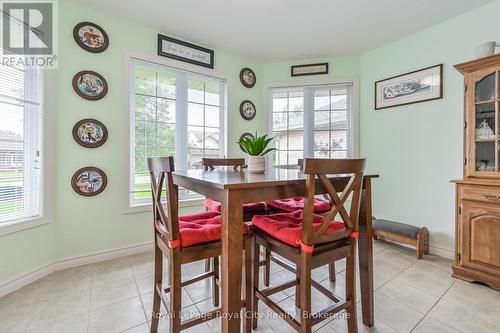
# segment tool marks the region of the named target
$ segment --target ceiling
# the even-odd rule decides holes
[[[77,0],[80,2],[116,15],[155,27],[162,31],[215,48],[257,60],[266,61],[301,59],[343,55],[355,55],[439,23],[493,1],[493,0],[282,0],[142,0],[138,1],[110,0]],[[95,22],[104,26],[105,22]]]

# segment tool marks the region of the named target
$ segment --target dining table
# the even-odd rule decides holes
[[[268,167],[265,173],[251,173],[246,169],[236,171],[232,169],[218,169],[205,171],[200,169],[178,170],[173,173],[173,180],[176,185],[221,202],[222,228],[221,240],[222,244],[221,265],[222,312],[221,317],[223,333],[239,333],[241,328],[241,311],[242,305],[241,296],[242,274],[243,228],[243,204],[248,203],[305,196],[305,176],[301,170],[282,168]],[[372,204],[371,181],[379,175],[364,174],[358,227],[359,235],[357,242],[363,324],[371,328],[374,323],[373,257]],[[342,191],[346,186],[350,177],[346,175],[327,175],[338,192]],[[321,182],[317,181],[315,188],[318,195],[327,193]]]

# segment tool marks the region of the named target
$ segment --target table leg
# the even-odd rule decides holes
[[[360,235],[358,241],[358,247],[359,267],[361,292],[362,314],[364,326],[372,327],[374,324],[374,299],[373,276],[373,246],[372,213],[371,178],[364,178],[364,189],[362,192],[359,221],[359,227]]]
[[[223,312],[222,323],[222,333],[239,333],[241,320],[240,316],[241,310],[242,259],[243,241],[242,233],[243,225],[243,213],[241,192],[226,190],[222,202],[222,282],[222,308]]]

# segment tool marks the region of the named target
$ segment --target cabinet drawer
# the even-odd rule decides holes
[[[462,199],[495,203],[496,202],[500,203],[500,189],[495,187],[479,186],[464,186],[462,189]]]

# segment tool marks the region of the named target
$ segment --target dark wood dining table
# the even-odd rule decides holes
[[[305,178],[303,173],[298,170],[275,168],[270,168],[263,174],[253,174],[244,169],[240,171],[217,169],[212,171],[194,170],[175,171],[173,175],[174,184],[222,202],[222,253],[221,258],[222,272],[221,276],[222,292],[222,333],[240,333],[241,313],[242,258],[243,242],[242,236],[243,220],[243,204],[247,203],[303,196],[305,195]],[[358,250],[363,322],[366,326],[372,327],[374,323],[373,264],[372,221],[371,180],[379,175],[365,175],[361,200],[359,227]],[[337,190],[342,191],[347,184],[348,178],[337,175],[329,177]],[[324,194],[327,192],[319,181],[316,185],[317,194]]]

